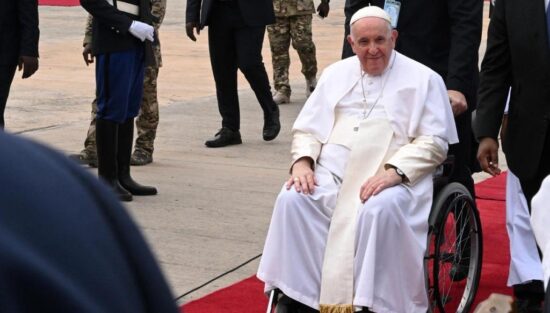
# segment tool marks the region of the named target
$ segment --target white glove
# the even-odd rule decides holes
[[[133,21],[129,29],[129,32],[137,38],[141,40],[142,41],[148,40],[152,42],[154,41],[154,28],[151,26],[145,23],[137,21]]]

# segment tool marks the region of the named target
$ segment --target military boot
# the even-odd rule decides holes
[[[306,79],[306,97],[309,97],[316,87],[317,83],[317,79],[314,77],[312,78],[310,78]]]
[[[97,154],[87,149],[83,149],[80,153],[75,154],[71,154],[70,153],[69,158],[75,161],[80,164],[84,165],[88,165],[95,168],[97,167]]]
[[[273,96],[273,100],[277,105],[289,103],[290,101],[290,95],[281,91],[276,91],[274,95]]]
[[[149,164],[153,162],[153,160],[152,153],[150,153],[140,149],[135,149],[131,157],[131,165],[140,166]]]

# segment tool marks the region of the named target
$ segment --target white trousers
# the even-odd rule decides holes
[[[425,313],[428,307],[423,268],[423,257],[427,241],[428,219],[431,203],[419,205],[415,190],[399,185],[385,190],[368,200],[358,211],[354,271],[355,282],[354,305],[360,307],[367,307],[378,313]],[[335,206],[340,184],[328,170],[318,164],[316,171],[318,184],[313,195],[305,195],[296,192],[294,188],[288,190],[283,186],[276,202],[257,276],[266,283],[265,288],[266,293],[277,287],[288,296],[315,309],[319,309],[319,300],[322,264],[332,211]],[[431,177],[427,180],[431,185]]]
[[[507,285],[511,286],[528,282],[532,280],[543,280],[542,262],[539,256],[535,239],[531,226],[530,216],[526,200],[523,194],[519,180],[511,171],[508,170],[506,186],[506,225],[510,243],[510,256],[511,256],[509,273]]]

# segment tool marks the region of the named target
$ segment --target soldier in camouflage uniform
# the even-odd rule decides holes
[[[306,97],[315,89],[317,69],[316,50],[312,38],[312,15],[315,11],[313,0],[273,0],[274,9],[276,17],[276,23],[267,26],[268,35],[272,54],[273,74],[275,92],[273,98],[277,104],[288,103],[290,100],[291,90],[288,77],[290,62],[289,52],[290,42],[297,52],[302,64],[302,72],[306,79]],[[320,16],[324,18],[328,16],[329,8],[329,0],[322,0],[317,9]]]
[[[160,44],[153,46],[156,62],[156,66],[149,66],[145,68],[142,100],[139,113],[136,121],[137,135],[134,151],[131,158],[131,165],[144,165],[152,162],[152,156],[154,149],[154,141],[159,120],[159,110],[157,96],[157,80],[159,69],[162,65],[161,51]],[[97,107],[96,98],[92,102],[91,121],[84,144],[84,149],[78,154],[70,156],[82,163],[89,164],[90,166],[97,167],[97,161],[95,135],[95,127]],[[83,53],[84,59],[87,65],[93,61],[91,54],[92,32],[92,18],[90,14],[87,20],[83,45],[84,49]],[[154,23],[155,33],[155,37],[158,38],[158,30],[165,14],[166,4],[166,0],[151,0],[152,8],[152,14],[158,19],[159,23]]]

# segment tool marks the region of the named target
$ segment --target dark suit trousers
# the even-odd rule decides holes
[[[472,133],[472,126],[471,122],[472,116],[471,111],[467,111],[456,117],[455,120],[457,131],[459,139],[459,143],[451,145],[449,147],[448,155],[454,155],[454,168],[449,179],[452,182],[458,182],[465,186],[469,191],[475,200],[475,190],[472,176],[472,172],[476,170],[475,162],[476,162],[474,150],[477,152],[477,147],[473,147],[475,140]],[[467,103],[472,103],[469,98]]]
[[[262,58],[261,52],[265,31],[265,26],[247,26],[244,21],[240,12],[237,1],[214,1],[211,15],[209,19],[209,30],[208,28],[210,58],[215,81],[219,111],[222,117],[222,126],[236,131],[240,129],[240,120],[239,103],[237,91],[237,69],[240,69],[246,78],[255,94],[258,101],[264,112],[264,118],[269,116],[275,111],[276,105],[273,101],[268,78]]]
[[[15,63],[11,65],[0,65],[0,129],[4,129],[4,112],[11,85],[15,72],[17,64]]]
[[[355,55],[347,39],[347,38],[350,33],[350,27],[349,22],[350,24],[351,17],[353,14],[352,9],[346,7],[345,10],[345,15],[344,32],[344,36],[342,52],[342,59]]]

